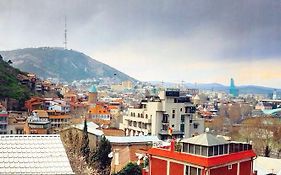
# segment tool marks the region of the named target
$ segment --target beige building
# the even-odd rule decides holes
[[[170,134],[172,129],[172,136],[176,138],[189,137],[193,135],[199,134],[204,132],[204,123],[203,119],[195,117],[195,112],[196,108],[191,102],[190,96],[180,96],[180,91],[177,89],[168,89],[166,90],[160,91],[159,96],[152,96],[148,97],[142,101],[139,108],[129,108],[127,114],[123,116],[123,126],[121,126],[124,130],[127,135],[149,135],[158,136],[160,139],[165,140],[171,138]]]

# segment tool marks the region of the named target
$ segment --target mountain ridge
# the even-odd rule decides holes
[[[70,81],[92,78],[98,79],[101,78],[110,78],[121,81],[127,80],[136,81],[135,79],[116,69],[112,67],[94,59],[88,56],[81,52],[73,50],[66,50],[62,48],[54,47],[40,47],[38,48],[29,48],[19,49],[7,51],[0,51],[0,55],[1,54],[5,60],[10,60],[13,62],[13,66],[27,72],[32,72],[43,78],[56,78],[62,81],[72,82]]]
[[[239,91],[240,94],[245,94],[249,93],[258,94],[267,94],[271,93],[275,90],[280,91],[281,93],[281,89],[277,88],[269,87],[265,86],[253,85],[239,85],[241,86],[236,86],[236,87]],[[193,88],[205,90],[209,90],[220,91],[229,92],[229,86],[224,85],[219,83],[184,83],[183,85],[188,88]],[[164,83],[164,86],[176,86],[177,84],[178,83],[167,82],[163,82]],[[160,81],[150,81],[150,83],[155,84],[159,84],[163,83]]]

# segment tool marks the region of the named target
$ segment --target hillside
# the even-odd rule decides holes
[[[25,74],[19,70],[14,68],[2,59],[1,54],[0,56],[0,99],[11,98],[19,100],[22,100],[27,99],[30,93],[30,91],[24,86],[20,84],[16,77],[17,77],[18,74]]]
[[[57,78],[62,81],[66,81],[71,82],[71,81],[91,78],[99,79],[100,78],[111,78],[115,80],[122,80],[120,81],[129,80],[134,80],[133,78],[109,66],[91,58],[91,57],[79,52],[71,50],[67,50],[60,48],[54,48],[44,47],[42,48],[30,48],[8,51],[1,51],[0,53],[5,60],[7,58],[13,61],[13,66],[20,69],[24,71],[36,73],[39,77],[44,78]]]

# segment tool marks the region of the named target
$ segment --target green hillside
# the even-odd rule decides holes
[[[0,99],[11,98],[19,100],[23,100],[28,98],[30,94],[29,90],[24,86],[20,84],[20,83],[16,78],[18,74],[25,74],[19,70],[14,68],[4,61],[1,55],[0,56]]]

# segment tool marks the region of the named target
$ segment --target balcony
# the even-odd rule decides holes
[[[151,119],[144,118],[138,117],[124,116],[123,117],[124,120],[129,120],[138,122],[147,123],[151,123]]]

